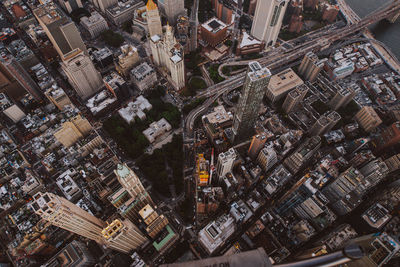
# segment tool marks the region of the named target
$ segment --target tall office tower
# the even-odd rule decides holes
[[[92,215],[76,205],[64,198],[51,193],[41,193],[39,192],[33,196],[33,201],[31,205],[33,211],[43,219],[50,222],[51,224],[85,237],[95,241],[101,244],[104,244],[103,235],[102,237],[101,232],[105,226],[106,228],[106,223]]]
[[[118,3],[118,0],[91,0],[91,1],[97,8],[101,10],[101,12],[105,13],[107,8],[114,5]]]
[[[260,152],[257,158],[257,161],[258,163],[265,172],[266,172],[271,169],[273,165],[277,163],[278,160],[276,151],[272,148],[263,148]]]
[[[234,162],[235,161],[237,156],[235,151],[234,148],[230,148],[229,150],[223,153],[220,153],[218,156],[218,160],[216,168],[218,177],[220,178],[224,177],[227,173],[232,171],[233,166]]]
[[[117,169],[113,171],[116,175],[119,182],[122,186],[130,195],[135,200],[136,204],[139,209],[143,208],[145,205],[149,204],[154,207],[154,203],[150,196],[143,186],[141,182],[135,172],[134,172],[125,164],[118,164]]]
[[[391,236],[384,232],[384,233],[375,234],[371,234],[359,237],[356,238],[350,241],[350,243],[359,245],[365,251],[366,255],[360,259],[348,262],[349,263],[344,264],[349,267],[371,267],[392,266],[389,262],[392,258],[396,256],[400,251],[400,245],[399,240]]]
[[[258,0],[255,13],[253,24],[251,30],[251,35],[260,40],[265,42],[267,46],[274,46],[278,37],[281,27],[283,19],[289,0]]]
[[[319,135],[324,134],[328,132],[340,121],[341,117],[336,111],[329,111],[319,117],[318,119],[310,129],[309,131],[310,135]]]
[[[150,40],[150,45],[154,64],[158,66],[166,68],[169,72],[169,80],[177,90],[182,89],[185,85],[185,75],[183,58],[184,54],[182,47],[176,40],[172,31],[172,27],[168,25],[166,31],[162,36],[156,35],[152,36]]]
[[[365,106],[355,115],[355,119],[359,124],[366,132],[370,132],[372,131],[382,123],[382,121],[378,115],[375,111],[373,107],[369,106]]]
[[[184,0],[158,0],[158,3],[160,8],[162,12],[166,17],[170,25],[175,25],[177,21],[178,16],[181,15],[185,15],[184,2]]]
[[[45,5],[41,5],[37,8],[32,11],[41,26],[52,43],[62,60],[64,60],[66,54],[77,49],[86,52],[86,47],[74,22],[69,19],[57,8],[53,2],[51,2]]]
[[[158,214],[150,205],[146,205],[143,209],[141,209],[139,213],[142,219],[146,225],[147,225],[146,230],[150,237],[153,238],[168,224],[168,219],[163,215],[158,215]]]
[[[320,147],[321,145],[321,138],[318,136],[314,136],[310,138],[309,138],[302,143],[296,150],[296,151],[284,160],[284,166],[293,174],[297,173],[303,165],[305,163],[309,160]]]
[[[246,75],[242,93],[240,97],[238,106],[235,114],[233,123],[234,141],[239,141],[243,140],[249,136],[253,134],[255,122],[256,122],[263,97],[265,89],[267,87],[271,77],[271,73],[268,68],[263,67],[257,62],[250,62],[248,68]]]
[[[305,84],[304,84],[297,87],[293,90],[289,92],[284,102],[282,107],[283,109],[287,114],[294,110],[298,105],[299,103],[303,101],[304,97],[306,96],[309,89],[309,87]]]
[[[151,37],[155,35],[163,36],[162,35],[162,27],[161,20],[159,12],[157,5],[152,1],[154,0],[149,0],[146,5],[147,17],[147,24],[150,36]]]
[[[74,10],[78,9],[79,8],[83,8],[82,1],[80,0],[58,0],[59,5],[67,12],[70,13]]]
[[[127,220],[121,221],[118,218],[108,225],[102,230],[102,234],[107,243],[107,246],[116,250],[126,253],[132,252],[132,250],[136,249],[142,246],[147,240],[144,234],[138,229],[136,225]]]
[[[42,97],[40,93],[40,90],[36,83],[25,70],[15,58],[11,55],[5,55],[0,58],[0,87],[2,91],[7,93],[11,98],[16,99],[21,98],[25,91],[32,95],[36,100],[40,101]]]
[[[337,89],[336,93],[333,97],[328,103],[328,106],[337,111],[339,109],[346,106],[352,100],[355,95],[355,91],[352,88],[348,87],[343,87],[338,84],[333,85]]]
[[[69,266],[79,266],[83,267],[96,265],[97,261],[96,258],[92,255],[85,244],[77,240],[73,240],[54,256],[43,265],[41,266],[47,266],[45,267],[54,266],[64,267]]]
[[[60,64],[67,77],[70,83],[81,99],[86,99],[93,95],[101,89],[104,85],[102,78],[100,74],[96,69],[93,63],[90,58],[81,51],[76,52],[78,53],[73,53],[65,58],[65,60]]]
[[[308,52],[304,57],[300,65],[298,70],[300,75],[306,80],[313,82],[322,69],[326,61],[326,59],[319,60],[318,56],[312,52]]]
[[[248,154],[251,159],[256,159],[259,153],[264,146],[267,140],[267,136],[263,133],[262,134],[258,134],[254,136],[253,137],[250,146],[248,150]]]
[[[389,148],[394,148],[394,149],[398,148],[398,147],[400,143],[400,122],[398,121],[397,121],[390,126],[384,129],[380,134],[380,135],[373,140],[372,143],[374,147],[374,151],[378,152],[378,153],[383,151]]]

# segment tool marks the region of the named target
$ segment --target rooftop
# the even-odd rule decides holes
[[[208,31],[214,33],[215,33],[227,27],[227,25],[218,19],[214,17],[214,18],[209,19],[208,21],[202,24],[202,28],[203,27]]]

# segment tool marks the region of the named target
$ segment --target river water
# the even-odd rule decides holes
[[[399,60],[400,58],[400,17],[393,25],[385,20],[371,26],[370,28],[376,39],[386,44],[392,51],[396,55]],[[361,17],[367,16],[370,13],[379,8],[383,5],[392,1],[393,0],[346,0],[350,7]]]

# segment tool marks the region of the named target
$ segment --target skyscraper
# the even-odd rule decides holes
[[[118,3],[118,0],[91,0],[92,3],[99,9],[104,13],[105,13],[106,9],[111,6],[116,5],[114,4]]]
[[[265,133],[261,133],[263,134],[260,134],[253,136],[250,146],[248,150],[248,154],[250,158],[255,159],[257,159],[256,158],[261,150],[264,146],[267,140],[267,137]]]
[[[216,168],[218,177],[221,178],[226,175],[226,174],[232,170],[234,161],[235,161],[237,156],[235,151],[234,148],[230,148],[229,150],[223,153],[220,153],[218,156],[218,160]]]
[[[307,85],[305,84],[298,86],[297,88],[289,92],[284,102],[282,107],[283,109],[287,114],[297,107],[300,102],[303,101],[304,97],[306,96],[309,89]]]
[[[77,93],[82,99],[86,99],[97,92],[102,88],[104,84],[102,78],[100,74],[95,68],[93,63],[90,58],[81,51],[76,51],[76,52],[66,56],[64,61],[60,64],[67,77],[70,83],[73,87]]]
[[[11,55],[6,55],[0,58],[0,88],[4,88],[2,90],[15,99],[21,97],[24,91],[32,95],[35,99],[39,101],[42,97],[40,93],[40,90],[36,83],[30,76],[16,59]]]
[[[135,172],[134,172],[125,164],[118,164],[117,168],[114,172],[117,176],[119,182],[126,191],[130,194],[133,199],[135,199],[136,205],[140,209],[149,204],[154,207],[154,204],[150,196],[143,186],[141,182]]]
[[[128,222],[124,221],[123,223],[118,220],[113,221],[109,226],[107,224],[66,199],[53,194],[54,193],[40,193],[40,192],[34,195],[31,207],[36,214],[53,225],[95,241],[101,244],[125,253],[135,249],[144,243],[146,239],[136,226]]]
[[[177,20],[178,15],[184,15],[185,13],[184,4],[184,0],[158,0],[158,3],[160,8],[162,12],[166,17],[170,25],[175,25]]]
[[[67,12],[70,13],[74,10],[78,9],[79,8],[83,8],[82,1],[80,0],[58,0],[59,5]]]
[[[157,5],[152,1],[154,0],[149,0],[146,5],[147,17],[147,23],[150,37],[151,37],[155,35],[162,35],[162,27],[161,20],[159,12]]]
[[[258,112],[262,101],[265,89],[268,85],[271,75],[269,69],[261,66],[258,62],[250,62],[248,68],[246,75],[242,93],[240,97],[236,112],[234,116],[233,127],[234,136],[233,137],[235,142],[243,140],[249,136],[253,134],[253,128],[255,123],[258,116]]]
[[[56,6],[53,2],[43,5],[41,5],[37,8],[32,11],[41,26],[52,43],[57,52],[63,61],[65,56],[65,55],[77,49],[86,52],[86,47],[74,22],[67,18]]]
[[[257,158],[257,161],[258,163],[261,167],[266,172],[271,169],[272,166],[277,163],[278,160],[276,150],[275,152],[274,148],[268,147],[270,148],[263,148],[260,152]]]
[[[318,56],[312,52],[308,52],[304,57],[299,67],[299,74],[306,80],[313,82],[322,69],[326,60],[326,59],[319,60]]]
[[[265,41],[266,45],[271,46],[275,45],[277,39],[279,34],[285,12],[289,1],[287,0],[258,0],[257,3],[255,14],[251,31],[251,34],[255,37],[260,40]]]

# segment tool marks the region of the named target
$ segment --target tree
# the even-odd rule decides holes
[[[122,29],[126,32],[130,34],[134,33],[133,32],[132,25],[132,21],[130,20],[127,21],[122,24]]]

